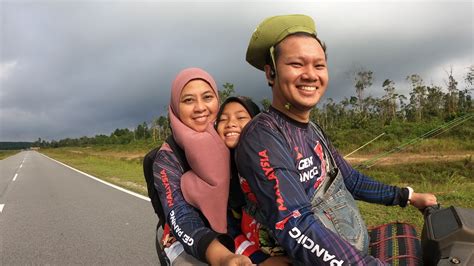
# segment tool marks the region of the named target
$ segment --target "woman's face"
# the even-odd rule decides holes
[[[244,107],[240,103],[236,102],[231,102],[226,104],[223,110],[218,122],[217,129],[218,133],[225,143],[228,148],[235,148],[239,140],[240,134],[245,125],[251,120],[251,116]]]
[[[210,85],[202,79],[196,79],[187,83],[181,92],[179,104],[179,115],[180,119],[185,125],[198,132],[204,132],[209,124],[215,120],[218,110],[218,100],[216,95]]]

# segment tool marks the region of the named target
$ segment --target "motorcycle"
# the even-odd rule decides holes
[[[423,253],[423,261],[424,265],[437,265],[441,266],[448,265],[474,265],[474,210],[451,206],[447,208],[441,208],[439,204],[428,207],[424,210],[424,224],[421,236],[421,245]]]

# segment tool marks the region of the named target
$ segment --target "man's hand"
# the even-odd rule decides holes
[[[436,196],[430,193],[419,193],[413,192],[413,193],[410,200],[410,204],[417,208],[417,209],[422,210],[429,206],[436,205],[437,201]]]

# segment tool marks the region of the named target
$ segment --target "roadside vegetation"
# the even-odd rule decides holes
[[[436,195],[439,203],[444,207],[454,206],[468,208],[474,208],[474,164],[471,154],[463,158],[465,159],[450,161],[449,156],[434,160],[414,160],[410,163],[405,162],[401,164],[397,163],[396,161],[389,165],[374,166],[369,169],[357,169],[360,171],[381,181],[386,183],[403,187],[412,186],[416,192],[430,192]],[[398,221],[407,222],[415,225],[420,233],[423,223],[423,216],[419,211],[412,207],[404,209],[397,207],[388,207],[360,202],[359,207],[369,227],[393,221]]]
[[[48,156],[64,163],[82,171],[95,176],[109,182],[147,196],[146,183],[143,174],[142,161],[147,150],[130,147],[122,151],[123,145],[107,147],[106,146],[88,147],[71,147],[57,148],[41,149],[40,152]]]
[[[2,160],[19,152],[21,151],[19,150],[0,150],[0,160]]]

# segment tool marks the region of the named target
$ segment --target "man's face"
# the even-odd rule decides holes
[[[277,109],[282,110],[282,108],[299,117],[309,116],[309,112],[319,101],[324,94],[328,84],[328,73],[324,51],[317,40],[308,36],[295,36],[289,35],[278,45],[279,55],[276,63],[277,73],[273,86],[273,104]],[[287,103],[291,105],[290,109],[284,108]]]

